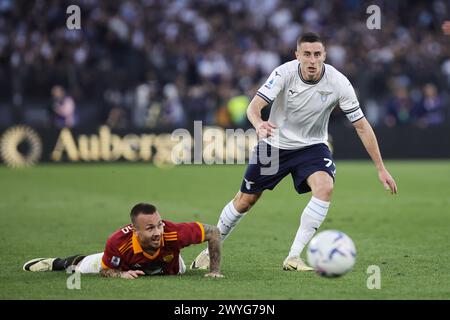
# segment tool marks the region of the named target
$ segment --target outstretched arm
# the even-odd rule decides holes
[[[139,270],[135,270],[123,271],[116,269],[102,269],[99,274],[103,277],[112,277],[129,279],[133,279],[137,278],[141,275],[145,275],[144,271]]]
[[[207,224],[203,224],[205,235],[205,241],[208,241],[208,248],[210,259],[210,272],[204,275],[207,277],[223,277],[220,272],[221,252],[220,230],[216,226],[212,226]]]
[[[391,194],[397,194],[397,186],[395,181],[390,174],[386,169],[383,162],[376,137],[371,126],[365,117],[363,118],[353,123],[353,124],[366,150],[375,164],[378,171],[378,175],[380,180],[384,186],[386,190],[390,190]]]

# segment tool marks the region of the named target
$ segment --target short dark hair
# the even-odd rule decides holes
[[[138,203],[131,209],[130,216],[132,222],[134,225],[137,216],[140,214],[154,214],[157,210],[155,206],[151,204],[145,203]]]
[[[306,42],[311,42],[309,43],[315,42],[319,42],[323,44],[324,44],[321,38],[318,34],[311,32],[307,32],[297,39],[297,46],[300,46],[301,43]]]

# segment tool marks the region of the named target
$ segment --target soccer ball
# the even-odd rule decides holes
[[[353,242],[349,236],[342,232],[334,230],[327,230],[317,234],[309,243],[307,253],[307,259],[310,266],[313,267],[318,274],[325,277],[336,277],[341,276],[351,270],[355,263],[356,257],[356,250]]]

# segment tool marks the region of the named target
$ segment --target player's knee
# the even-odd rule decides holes
[[[318,184],[313,190],[313,196],[321,200],[328,201],[330,200],[332,195],[333,189],[333,181],[331,180],[327,180]]]
[[[234,199],[233,203],[235,207],[235,208],[238,212],[243,213],[249,211],[254,204],[256,203],[260,196],[260,194],[246,194],[239,192]]]
[[[234,205],[236,210],[240,213],[243,213],[248,211],[253,206],[255,202],[241,197],[237,197],[233,202]]]

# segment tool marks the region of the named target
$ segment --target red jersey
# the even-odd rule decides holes
[[[155,274],[176,275],[179,271],[179,257],[181,248],[200,243],[205,240],[205,232],[202,224],[197,222],[187,223],[174,223],[163,219],[165,225],[160,248],[152,255],[145,252],[139,243],[137,238],[132,231],[132,225],[130,224],[118,230],[108,238],[102,259],[102,269],[119,269],[123,271],[132,270],[141,270],[148,274]]]

